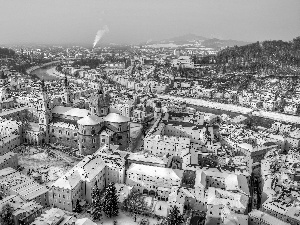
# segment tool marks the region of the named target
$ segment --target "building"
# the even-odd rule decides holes
[[[5,168],[10,167],[14,169],[17,169],[18,165],[18,158],[17,154],[12,152],[9,152],[1,156],[0,157],[0,170]]]
[[[24,201],[20,196],[14,195],[10,195],[0,201],[0,211],[2,210],[3,206],[7,204],[12,207],[13,211],[13,215],[12,218],[14,222],[15,225],[23,225],[21,224],[27,225],[31,224],[34,220],[42,214],[42,211],[43,207],[39,204],[34,201]]]
[[[300,207],[295,205],[291,203],[288,203],[283,200],[279,199],[277,199],[273,201],[266,201],[266,202],[262,204],[263,212],[265,212],[283,221],[292,225],[296,225],[300,223]]]
[[[275,225],[273,224],[280,225],[289,225],[290,223],[285,222],[267,213],[263,212],[259,210],[253,210],[248,214],[249,218],[249,225]]]
[[[31,178],[22,174],[14,169],[9,167],[6,168],[1,170],[0,171],[0,192],[5,196],[13,195],[17,195],[21,196],[24,200],[28,201],[32,201],[33,200],[38,203],[44,207],[48,207],[50,204],[49,205],[48,189],[45,187],[39,184]]]
[[[157,167],[145,165],[137,164],[132,163],[127,171],[127,175],[126,184],[134,187],[138,189],[141,193],[145,193],[151,195],[159,196],[162,198],[167,200],[172,188],[175,187],[180,187],[182,178],[183,171],[179,170],[175,170],[167,168]]]
[[[87,156],[74,167],[63,176],[58,179],[52,186],[49,195],[51,205],[59,208],[65,210],[72,212],[75,206],[77,200],[86,202],[91,204],[92,200],[92,194],[93,190],[96,186],[102,191],[108,184],[112,182],[117,183],[124,183],[125,169],[124,165],[120,162],[119,158],[111,157],[108,155],[103,154],[99,154],[91,155]]]
[[[209,187],[206,194],[207,202],[206,224],[221,224],[222,219],[221,214],[222,216],[222,210],[225,206],[230,209],[231,212],[239,214],[247,214],[249,197],[245,195],[239,193],[235,193],[212,187]]]

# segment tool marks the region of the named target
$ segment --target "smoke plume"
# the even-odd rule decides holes
[[[108,26],[106,25],[102,28],[104,29],[100,29],[97,33],[94,40],[93,47],[93,49],[96,45],[101,39],[105,33],[109,32]]]

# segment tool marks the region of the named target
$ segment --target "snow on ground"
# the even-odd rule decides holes
[[[99,221],[93,221],[99,225],[113,225],[113,221],[116,220],[118,225],[137,225],[142,219],[143,218],[148,218],[150,223],[150,225],[156,225],[158,221],[158,220],[153,218],[149,218],[144,216],[137,215],[136,222],[134,222],[134,217],[129,215],[129,213],[127,213],[125,214],[124,212],[120,211],[118,216],[114,218],[108,218],[105,216]],[[80,216],[77,218],[82,218],[86,217],[90,219],[92,219],[90,216],[86,215],[83,216],[85,217]]]
[[[165,95],[159,95],[157,96],[166,99],[171,99],[180,101],[184,101],[188,103],[189,104],[191,104],[205,107],[224,110],[238,113],[247,114],[253,111],[252,109],[244,107],[231,104],[227,104],[215,102],[212,102],[201,99],[185,98],[175,96]]]
[[[167,217],[168,213],[168,202],[164,201],[156,201],[153,207],[153,210],[154,214],[160,216]]]
[[[283,114],[274,112],[260,111],[254,111],[252,114],[256,116],[264,117],[267,118],[271,119],[288,123],[300,124],[300,118],[299,116],[295,116]]]
[[[39,153],[32,155],[31,158],[38,160],[44,160],[48,158],[48,154],[46,153]]]
[[[64,173],[62,169],[61,168],[52,166],[52,167],[49,168],[48,174],[48,178],[50,181],[54,181],[58,179],[59,177],[63,176]]]
[[[45,72],[48,74],[48,75],[58,77],[64,77],[64,74],[60,73],[61,72],[56,71],[55,67],[53,67],[49,69]]]
[[[187,103],[200,106],[228,111],[239,113],[246,114],[252,113],[252,115],[262,117],[279,121],[289,123],[300,124],[300,117],[298,116],[288,115],[280,113],[274,112],[262,111],[264,110],[254,111],[253,109],[235,105],[231,104],[227,104],[215,102],[205,101],[207,100],[199,99],[185,98],[167,95],[159,95],[157,96],[166,99],[168,99],[182,101],[186,101]]]

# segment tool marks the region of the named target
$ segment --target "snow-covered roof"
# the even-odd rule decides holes
[[[141,174],[148,176],[160,178],[168,178],[174,180],[179,180],[182,178],[178,176],[173,169],[160,167],[144,165],[132,163],[130,166],[129,170],[128,168],[128,173]]]
[[[105,121],[115,123],[120,123],[129,122],[130,120],[130,118],[128,117],[126,117],[116,113],[111,113],[107,115],[104,119]]]
[[[88,116],[90,112],[88,111],[90,110],[84,109],[76,108],[60,106],[56,106],[52,109],[52,113],[61,114],[68,116],[80,117],[81,118]]]
[[[70,174],[61,177],[51,186],[58,188],[68,189],[71,190],[77,186],[81,181],[81,179],[80,175],[77,170],[72,170]]]
[[[83,125],[97,125],[101,123],[102,121],[103,123],[103,118],[101,117],[99,117],[95,115],[90,115],[88,116],[87,116],[77,121],[78,124]]]

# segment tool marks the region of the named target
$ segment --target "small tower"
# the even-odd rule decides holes
[[[63,93],[64,99],[63,103],[64,102],[66,106],[68,106],[72,103],[71,94],[71,93],[68,81],[66,74],[64,78]]]
[[[39,128],[40,132],[44,134],[44,138],[42,139],[42,143],[49,143],[49,128],[48,126],[50,122],[52,119],[51,107],[49,98],[48,97],[45,85],[44,80],[42,80],[40,86],[40,93],[38,99],[37,105],[37,109],[39,121]]]
[[[1,70],[0,73],[0,86],[4,86],[8,83],[8,79],[7,75],[5,75],[4,71]]]
[[[1,69],[0,74],[0,102],[2,99],[2,101],[8,98],[9,91],[8,82],[8,78]]]
[[[90,111],[91,115],[96,115],[100,117],[105,116],[109,113],[109,98],[103,91],[102,86],[100,86],[96,93],[90,98]]]
[[[161,116],[162,116],[162,106],[160,101],[156,102],[156,104],[154,108],[154,117],[155,119]]]

